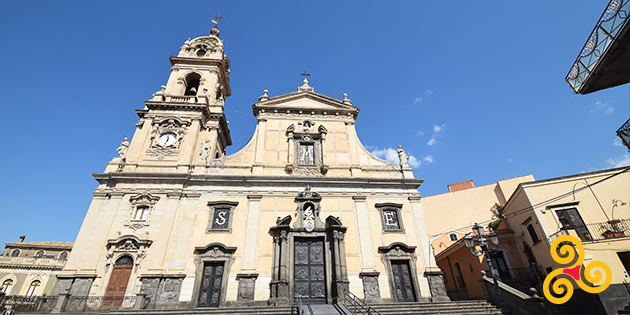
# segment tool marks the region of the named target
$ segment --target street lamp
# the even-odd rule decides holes
[[[495,275],[488,247],[488,239],[495,245],[499,245],[498,235],[494,232],[492,232],[487,235],[484,234],[484,228],[476,222],[472,229],[475,236],[474,238],[469,234],[464,237],[465,246],[470,250],[472,254],[478,257],[485,254],[486,260],[494,281],[494,285],[497,290],[499,301],[499,305],[501,308],[502,314],[509,315],[509,311],[502,296],[501,290],[498,284],[497,276]],[[474,249],[476,239],[481,249],[479,250]]]

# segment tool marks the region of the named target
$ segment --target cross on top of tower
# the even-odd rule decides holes
[[[219,22],[224,19],[226,18],[219,13],[218,15],[214,16],[213,17],[212,23],[216,24],[217,28],[219,23]]]
[[[305,77],[306,80],[306,77],[311,75],[312,74],[308,74],[305,70],[303,74],[302,72],[300,75]]]

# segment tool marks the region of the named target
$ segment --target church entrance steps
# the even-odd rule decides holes
[[[114,311],[103,314],[109,315],[170,315],[174,314],[191,315],[266,315],[292,315],[296,313],[296,308],[289,306],[250,306],[248,307],[223,307],[201,308],[179,309],[142,310],[136,310]]]
[[[383,315],[412,315],[428,314],[457,315],[463,314],[496,315],[501,315],[501,310],[485,300],[462,300],[464,301],[440,302],[412,303],[393,303],[371,304],[369,305]]]

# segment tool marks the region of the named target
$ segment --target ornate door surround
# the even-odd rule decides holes
[[[225,305],[228,280],[231,267],[235,259],[233,255],[237,248],[235,247],[226,246],[221,243],[215,242],[202,247],[195,247],[194,254],[196,254],[195,261],[196,271],[194,288],[193,289],[193,306],[198,307],[217,306],[221,306]],[[204,270],[209,266],[215,267],[219,266],[221,267],[220,284],[220,291],[217,304],[210,305],[208,304],[200,303],[200,299],[202,292],[202,288],[204,277]],[[215,283],[215,277],[213,277],[211,285]],[[213,272],[217,272],[217,268],[213,268]],[[210,296],[208,296],[207,301],[211,301]]]
[[[313,283],[322,284],[324,289],[323,295],[316,293],[317,299],[311,302],[328,303],[333,303],[342,298],[343,290],[347,290],[348,286],[344,236],[346,229],[338,218],[329,215],[323,223],[319,217],[321,196],[308,187],[297,195],[295,200],[298,205],[296,210],[297,218],[292,228],[290,224],[292,219],[290,215],[277,219],[276,226],[270,228],[269,232],[273,238],[272,279],[270,285],[270,298],[267,304],[274,305],[292,305],[296,296],[296,284]],[[316,242],[320,239],[323,243],[322,264],[317,264],[317,270],[311,268],[310,260],[305,265],[296,250],[296,241],[298,247],[310,242]],[[304,274],[300,280],[300,271],[296,269],[296,263],[298,268],[308,266],[308,276]],[[315,272],[314,279],[311,283],[311,272]],[[323,273],[318,270],[320,265],[323,269]]]

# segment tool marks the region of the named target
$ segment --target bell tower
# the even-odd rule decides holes
[[[219,159],[225,155],[227,146],[232,145],[228,124],[224,114],[225,99],[231,94],[229,82],[230,63],[223,49],[223,41],[218,37],[220,33],[216,25],[211,31],[209,35],[186,40],[176,56],[170,56],[171,72],[166,84],[147,101],[144,108],[136,111],[140,119],[133,137],[130,143],[125,139],[118,150],[120,156],[109,163],[106,172],[173,172],[180,173],[193,171],[195,164],[209,164],[212,160]]]

